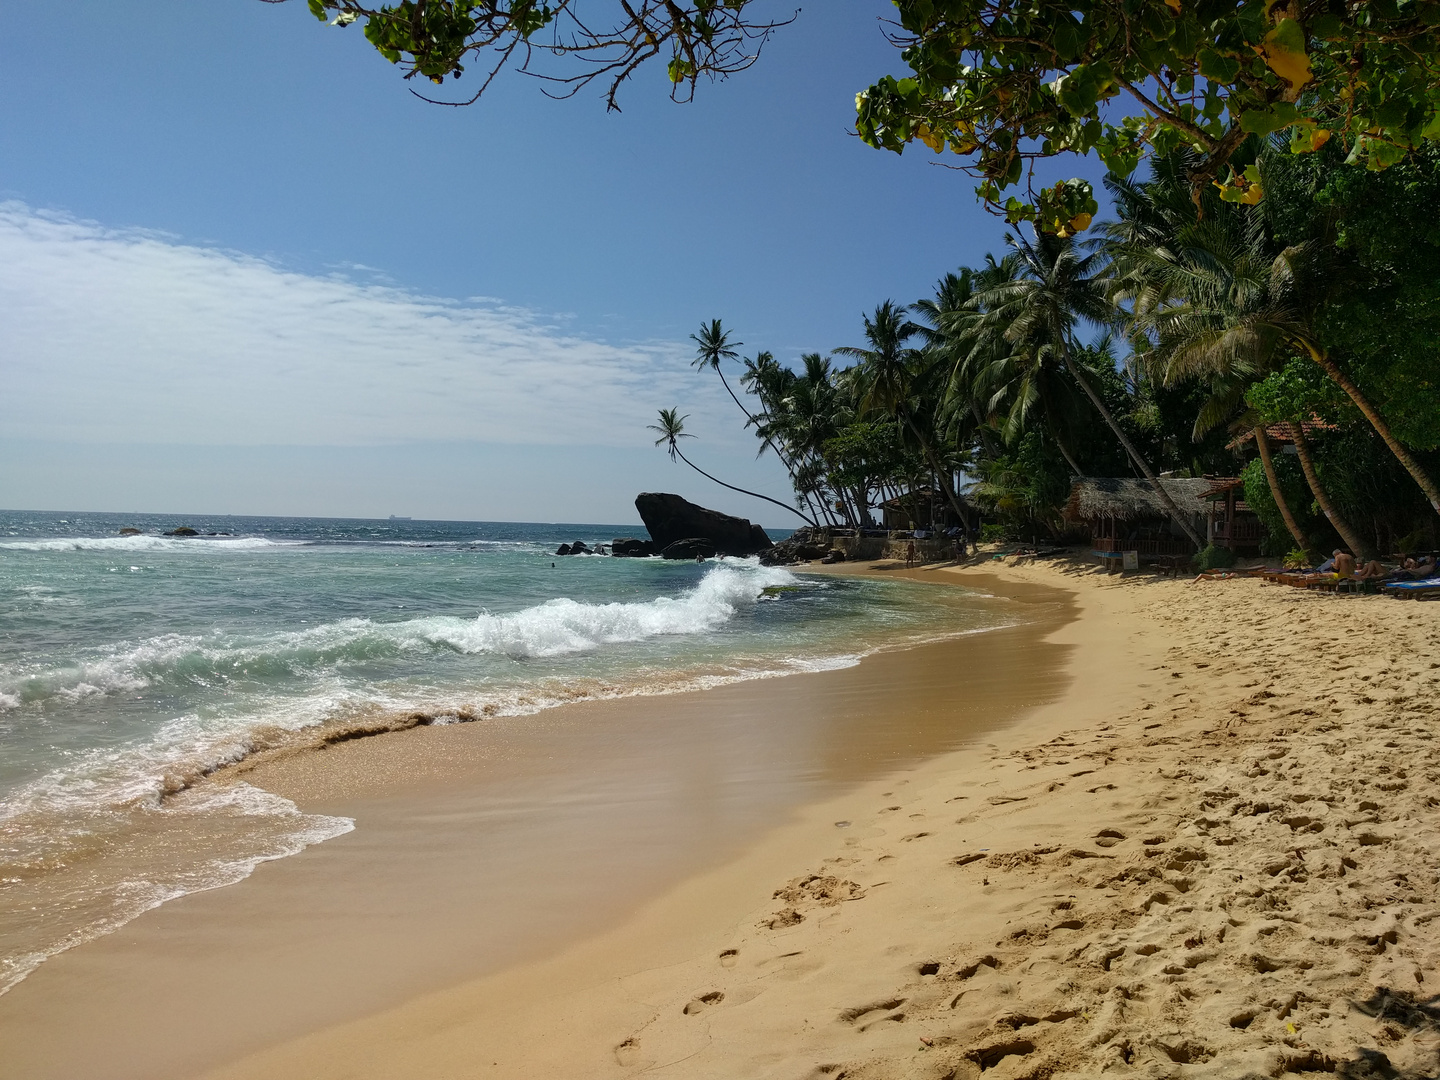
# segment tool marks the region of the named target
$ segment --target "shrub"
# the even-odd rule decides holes
[[[1211,544],[1195,556],[1194,565],[1201,571],[1234,566],[1236,560],[1236,555],[1232,550]]]

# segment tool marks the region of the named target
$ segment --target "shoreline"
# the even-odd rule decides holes
[[[231,775],[297,802],[303,812],[355,817],[358,831],[262,868],[241,884],[172,901],[109,935],[51,959],[0,1001],[0,1035],[16,1073],[0,1060],[0,1075],[193,1075],[199,1068],[487,973],[535,960],[617,924],[650,898],[739,855],[821,797],[947,749],[958,741],[954,709],[938,707],[959,656],[985,669],[959,723],[979,732],[1062,690],[1057,654],[1034,621],[869,655],[857,666],[663,696],[572,703],[537,715],[404,731],[256,761]],[[1068,617],[1053,590],[1018,588],[1043,624]],[[86,1016],[87,1039],[55,1053],[76,1015]],[[477,913],[502,924],[498,930],[471,926]],[[288,972],[277,990],[264,987],[278,969]],[[913,691],[915,710],[895,705]],[[576,822],[576,806],[597,820]],[[575,779],[590,768],[600,779]]]
[[[951,752],[898,764],[887,774],[810,801],[752,842],[648,896],[616,921],[543,957],[416,994],[347,1022],[317,1026],[207,1070],[168,1068],[149,1073],[220,1080],[271,1078],[631,1076],[1001,1080],[1096,1075],[1259,1077],[1327,1071],[1354,1077],[1433,1077],[1440,1068],[1440,872],[1440,801],[1429,794],[1440,773],[1435,737],[1440,664],[1429,659],[1440,627],[1440,607],[1304,594],[1247,580],[1203,583],[1117,578],[1062,564],[918,570],[930,580],[973,581],[987,572],[1015,585],[1070,591],[1078,616],[1048,635],[1068,667],[1063,695]],[[1334,660],[1336,640],[1352,644],[1356,659]]]

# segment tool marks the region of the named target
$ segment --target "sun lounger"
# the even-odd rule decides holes
[[[1440,598],[1440,576],[1426,579],[1414,581],[1389,583],[1382,586],[1389,595],[1404,598],[1425,599]]]

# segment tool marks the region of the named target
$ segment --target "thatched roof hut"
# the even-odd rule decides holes
[[[1074,482],[1063,514],[1068,521],[1095,523],[1105,519],[1122,522],[1169,518],[1170,511],[1148,480],[1135,478],[1078,477]],[[1158,481],[1182,511],[1201,518],[1208,513],[1209,507],[1202,497],[1213,482],[1204,478],[1163,478]]]

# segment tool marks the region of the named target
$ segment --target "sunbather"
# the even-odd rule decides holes
[[[1353,573],[1353,579],[1362,581],[1382,579],[1389,576],[1390,571],[1377,560],[1371,559]]]
[[[1425,579],[1436,576],[1437,568],[1435,556],[1431,555],[1419,560],[1412,558],[1407,558],[1404,563],[1403,569],[1409,578],[1417,580]]]
[[[1356,560],[1354,556],[1341,549],[1336,549],[1333,555],[1333,570],[1337,580],[1344,580],[1354,577],[1356,572]]]

